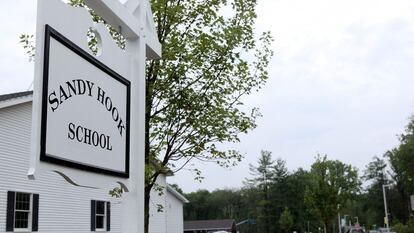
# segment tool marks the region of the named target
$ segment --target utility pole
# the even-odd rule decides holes
[[[389,231],[389,226],[388,211],[387,206],[386,195],[385,188],[391,186],[389,185],[382,185],[383,193],[384,204],[385,214],[385,220],[386,220],[385,222],[387,230],[388,233]]]
[[[338,203],[337,207],[338,215],[338,225],[339,233],[341,233],[341,228],[340,213],[340,206]],[[333,232],[335,231],[334,229]]]
[[[342,233],[341,228],[341,223],[340,214],[338,211],[338,225],[339,233]]]

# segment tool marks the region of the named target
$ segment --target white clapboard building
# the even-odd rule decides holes
[[[150,206],[151,204],[150,213],[150,232],[153,233],[184,233],[183,214],[183,204],[188,202],[188,200],[169,185],[166,182],[166,175],[160,175],[157,181],[158,185],[166,188],[162,192],[152,191],[151,195]],[[162,206],[161,211],[157,208],[159,204]]]
[[[32,116],[32,92],[23,92],[0,96],[0,232],[49,232],[58,233],[71,232],[75,233],[98,232],[121,232],[120,215],[121,199],[113,198],[108,194],[108,189],[98,189],[76,186],[77,184],[69,184],[63,175],[56,172],[50,172],[42,174],[35,180],[28,180],[27,173],[29,166]],[[161,176],[157,182],[166,189],[161,196],[155,192],[151,194],[150,233],[183,233],[183,204],[189,201],[166,183],[166,176]],[[157,211],[157,205],[163,205],[162,212]]]

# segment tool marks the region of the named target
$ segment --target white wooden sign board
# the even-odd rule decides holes
[[[45,31],[45,47],[43,71],[42,118],[40,160],[61,165],[99,173],[128,178],[129,174],[130,92],[130,82],[98,60],[94,56],[90,55],[50,26],[46,24]]]
[[[119,114],[118,118],[123,118],[126,125],[128,113],[127,101],[130,76],[130,57],[119,49],[110,37],[103,25],[94,25],[87,10],[80,8],[74,8],[56,0],[38,0],[38,14],[34,96],[33,112],[34,152],[32,156],[31,171],[34,175],[46,171],[57,171],[63,174],[75,184],[83,186],[96,187],[104,187],[119,181],[124,182],[128,176],[129,168],[124,167],[128,131],[126,126],[123,138],[115,134],[114,125],[107,116],[106,107],[97,100],[98,90],[105,91],[105,97],[110,97],[113,102],[112,107],[116,106]],[[86,33],[91,27],[98,32],[102,41],[102,54],[95,57],[88,48]],[[121,77],[122,83],[118,82],[114,77]],[[100,143],[107,148],[102,150]],[[104,178],[99,174],[108,174]],[[112,177],[115,174],[124,177]],[[108,52],[113,57],[105,56]]]

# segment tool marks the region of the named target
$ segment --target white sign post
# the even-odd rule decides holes
[[[40,173],[53,171],[64,177],[71,184],[84,187],[103,188],[114,188],[117,183],[127,192],[123,194],[122,233],[143,232],[144,220],[144,149],[145,119],[145,59],[159,59],[161,55],[161,47],[156,35],[152,14],[148,0],[130,0],[123,4],[116,0],[85,0],[86,4],[108,23],[119,31],[126,39],[126,48],[123,52],[111,38],[105,25],[93,23],[89,13],[84,8],[75,8],[56,0],[38,0],[37,30],[35,76],[33,100],[31,165],[28,173],[29,179],[35,179]],[[99,53],[96,57],[89,48],[86,34],[88,30],[93,30],[98,37]]]

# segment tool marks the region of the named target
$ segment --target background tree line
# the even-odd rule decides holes
[[[398,136],[400,142],[397,147],[385,152],[382,157],[375,156],[363,171],[358,171],[355,167],[336,160],[329,160],[327,156],[318,155],[309,170],[300,168],[294,171],[288,171],[285,160],[279,159],[273,159],[270,151],[262,151],[256,165],[250,165],[250,177],[245,179],[243,187],[238,189],[221,189],[210,192],[206,190],[199,190],[185,195],[191,202],[185,206],[184,213],[185,220],[223,219],[235,219],[237,223],[247,219],[255,219],[255,225],[243,224],[240,229],[245,232],[258,232],[262,233],[279,232],[307,232],[309,227],[310,232],[338,232],[338,214],[347,215],[346,224],[355,224],[357,220],[367,229],[372,229],[384,226],[384,216],[383,185],[387,185],[386,191],[390,224],[399,233],[414,232],[414,222],[410,221],[412,214],[410,199],[410,195],[414,194],[414,118],[411,118],[404,133]]]

